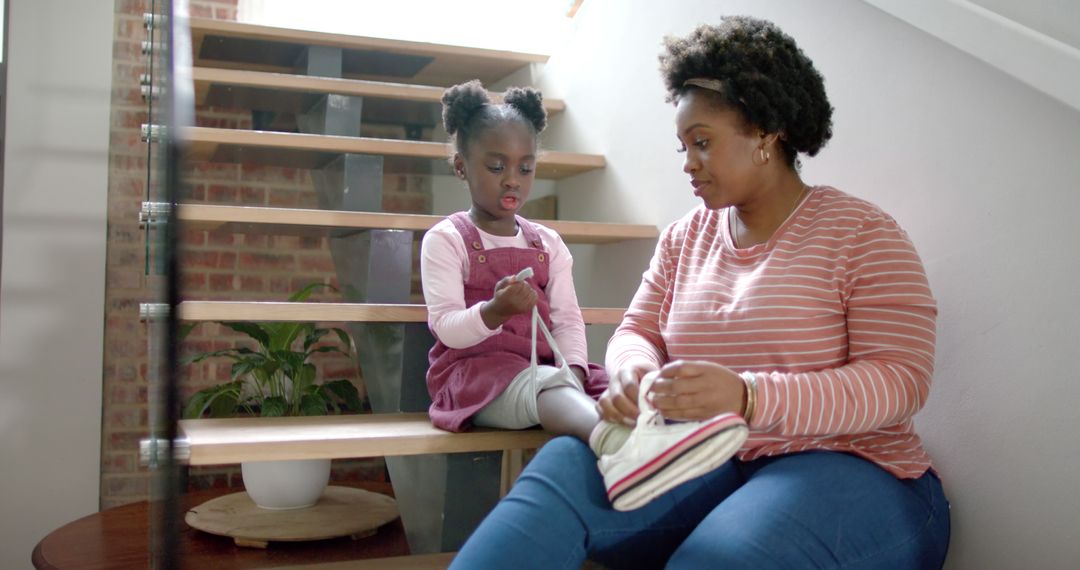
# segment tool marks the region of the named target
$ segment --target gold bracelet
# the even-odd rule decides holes
[[[757,397],[756,374],[749,372],[744,372],[740,374],[745,386],[746,394],[745,408],[743,415],[745,421],[748,425],[752,420],[756,411]]]

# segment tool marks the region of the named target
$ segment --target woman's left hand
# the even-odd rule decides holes
[[[652,385],[649,397],[653,405],[666,419],[701,421],[725,412],[742,413],[745,397],[745,384],[739,375],[723,366],[711,362],[678,360],[663,366],[658,373],[658,378]]]

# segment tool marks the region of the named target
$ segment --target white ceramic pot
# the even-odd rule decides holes
[[[331,467],[331,459],[315,459],[311,460],[295,460],[242,462],[241,467],[245,489],[257,506],[266,509],[279,510],[298,509],[312,506],[316,503],[328,484]]]

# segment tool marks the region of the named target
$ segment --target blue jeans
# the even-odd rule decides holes
[[[526,468],[510,492],[478,527],[454,560],[451,569],[579,569],[587,557],[614,570],[663,567],[683,569],[790,568],[909,569],[940,568],[945,559],[950,533],[949,506],[937,477],[930,472],[914,480],[900,480],[874,464],[850,454],[820,451],[805,452],[744,462],[732,460],[715,471],[677,487],[639,510],[621,513],[611,508],[592,450],[574,438],[560,437],[546,444]]]

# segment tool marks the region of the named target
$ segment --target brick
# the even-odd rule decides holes
[[[143,385],[134,385],[129,387],[125,387],[124,396],[115,400],[116,403],[129,404],[141,404],[145,405],[148,401],[148,387]]]
[[[108,225],[108,240],[112,243],[127,244],[131,244],[135,243],[142,244],[144,240],[143,232],[139,228],[137,224],[133,223],[124,224],[122,223],[113,223]]]
[[[274,236],[269,236],[268,245],[271,248],[277,251],[295,251],[300,249],[300,236],[280,235],[276,235]]]
[[[241,276],[239,289],[242,291],[261,292],[265,291],[266,285],[264,280],[262,277],[254,276]]]
[[[142,300],[124,296],[111,296],[107,295],[107,304],[106,308],[107,312],[123,312],[137,315],[140,301]]]
[[[106,283],[107,287],[129,289],[139,289],[142,283],[141,275],[128,267],[123,268],[108,268],[107,271]]]
[[[183,232],[182,242],[185,247],[190,247],[201,246],[205,244],[207,240],[207,232],[204,230],[187,230]]]
[[[258,181],[280,183],[289,183],[301,181],[302,179],[310,179],[309,174],[305,170],[295,168],[271,166],[256,164],[243,164],[241,168],[243,179],[249,181]]]
[[[191,179],[202,181],[239,181],[239,177],[240,169],[239,165],[233,164],[202,162],[204,163],[193,163],[191,167]]]
[[[237,289],[236,276],[229,274],[215,274],[209,276],[208,282],[209,290],[217,292],[224,291],[230,291]]]
[[[259,234],[249,233],[242,236],[243,247],[251,249],[268,249],[270,246],[269,236],[265,234]]]
[[[139,129],[142,124],[150,122],[149,117],[146,111],[135,112],[124,110],[113,110],[111,117],[111,126],[128,129]]]
[[[120,14],[142,14],[151,11],[149,0],[118,0],[115,11]]]
[[[216,204],[234,204],[237,200],[237,188],[218,184],[210,185],[207,189],[207,201]]]
[[[147,349],[145,342],[141,342],[137,339],[120,339],[114,338],[106,343],[106,349],[114,355],[118,357],[130,357],[145,356]]]
[[[105,422],[105,429],[110,430],[114,429],[127,430],[141,428],[146,428],[148,424],[147,418],[148,414],[146,409],[128,409],[113,409],[108,412]]]
[[[116,496],[131,496],[135,495],[142,496],[146,495],[149,491],[149,476],[126,476],[106,475],[103,479],[103,486],[108,494]]]
[[[108,382],[110,378],[116,382],[127,383],[135,383],[138,379],[138,369],[134,364],[129,363],[115,366],[115,373],[106,375],[106,382]]]
[[[115,451],[119,451],[123,450],[130,451],[137,451],[140,440],[146,437],[146,430],[110,430],[107,435],[107,440],[110,450]]]
[[[102,470],[104,474],[117,474],[124,473],[128,474],[136,472],[138,463],[135,454],[129,453],[108,453],[104,455],[102,462]]]
[[[129,172],[138,172],[145,173],[146,163],[146,159],[145,154],[124,154],[117,152],[112,152],[109,161],[110,172],[114,173]]]
[[[300,207],[300,194],[291,190],[284,190],[276,188],[272,188],[268,190],[267,203],[268,206],[282,208],[296,208]]]
[[[266,204],[266,190],[263,188],[247,186],[243,186],[239,188],[238,202],[243,205],[261,206]]]
[[[185,271],[181,277],[181,288],[182,294],[189,294],[193,292],[205,290],[207,287],[207,275],[204,273],[191,273]]]
[[[239,254],[239,262],[242,267],[253,269],[267,269],[290,270],[294,268],[295,264],[294,256],[290,255],[284,255],[264,254],[247,252]]]
[[[207,240],[209,245],[231,248],[237,244],[236,234],[225,230],[214,230],[207,232]]]
[[[292,291],[289,277],[278,276],[270,277],[268,284],[268,292],[275,293],[282,293],[286,295],[291,294]]]
[[[137,338],[142,331],[143,327],[135,315],[121,315],[113,314],[106,317],[105,329],[107,333],[123,335],[128,337]]]
[[[329,255],[298,255],[299,269],[303,271],[316,271],[333,272],[335,268],[333,263]]]
[[[230,251],[198,250],[186,250],[182,252],[181,262],[185,267],[209,269],[231,269],[235,267],[238,255]]]

